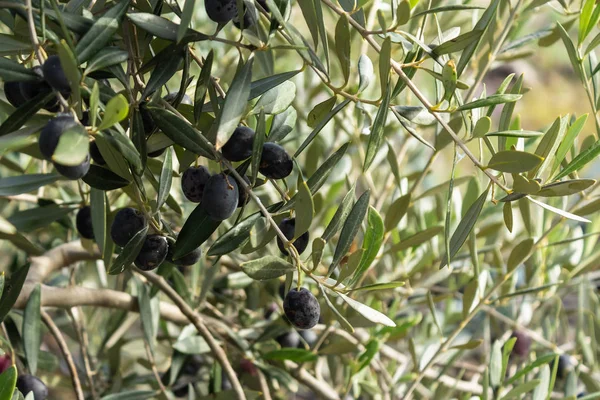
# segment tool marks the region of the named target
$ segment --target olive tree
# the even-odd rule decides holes
[[[0,400],[20,399],[360,399],[497,399],[600,398],[599,299],[593,279],[598,277],[600,206],[592,162],[600,152],[598,59],[600,7],[594,0],[493,0],[489,1],[349,0],[0,0],[0,75],[5,95],[0,101],[0,261],[5,275],[0,275]],[[516,70],[492,85],[489,72],[513,60],[529,58],[540,72],[544,66],[534,60],[551,51],[567,61],[577,84],[587,115],[568,109],[544,126],[529,126],[519,113],[538,113],[551,99],[529,91],[525,75]],[[540,108],[524,110],[521,105],[525,94]]]

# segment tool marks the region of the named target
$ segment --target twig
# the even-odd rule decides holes
[[[32,42],[36,56],[41,66],[44,62],[44,56],[41,50],[41,47],[37,35],[34,22],[33,15],[32,0],[26,0],[27,17],[28,26],[29,30],[30,38]]]
[[[244,391],[235,372],[232,367],[224,351],[215,340],[203,321],[202,317],[192,309],[170,285],[161,277],[155,273],[143,271],[136,269],[137,272],[143,276],[169,297],[196,328],[198,332],[205,340],[211,349],[213,353],[225,371],[232,384],[233,389],[238,399],[242,400],[246,399]]]
[[[88,352],[89,345],[87,335],[83,327],[79,322],[75,314],[72,309],[66,309],[73,322],[79,343],[84,364],[84,368],[88,385],[93,399],[97,399],[98,395],[95,389],[94,381],[92,377],[92,369],[90,359]],[[78,315],[79,313],[79,308],[74,308]]]
[[[268,383],[263,373],[260,369],[257,368],[258,377],[260,386],[261,386],[261,390],[263,395],[263,399],[266,400],[272,400]]]
[[[70,351],[60,331],[51,318],[45,311],[41,310],[41,317],[43,321],[48,328],[58,344],[64,357],[70,372],[74,389],[78,400],[85,400],[76,368]]]
[[[328,400],[339,400],[340,398],[338,392],[325,382],[317,379],[309,373],[304,368],[298,368],[298,365],[292,361],[286,360],[284,363],[293,377],[300,381],[306,386],[315,392],[321,398]]]
[[[167,389],[166,388],[162,382],[162,379],[158,371],[156,366],[156,362],[149,345],[147,341],[144,340],[144,344],[147,356],[149,360],[151,367],[151,369],[155,377],[156,382],[159,386],[160,391],[166,396]]]

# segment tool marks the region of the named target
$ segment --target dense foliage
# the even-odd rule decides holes
[[[315,399],[499,399],[600,398],[600,301],[594,280],[598,277],[600,210],[593,163],[600,150],[600,64],[598,60],[600,5],[594,1],[502,0],[481,1],[403,0],[168,0],[0,0],[0,78],[5,96],[0,101],[0,263],[7,275],[0,275],[0,400],[25,399]],[[535,70],[542,71],[541,55],[551,51],[567,61],[582,103],[537,127],[527,117],[557,100],[529,91],[527,78],[510,61],[529,58]],[[525,93],[536,107],[520,108]]]

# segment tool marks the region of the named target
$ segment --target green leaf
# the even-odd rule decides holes
[[[8,177],[0,179],[0,196],[9,196],[32,192],[46,185],[52,184],[61,178],[61,176],[54,173],[48,174],[30,174],[18,176]]]
[[[512,207],[511,202],[506,202],[503,207],[503,218],[506,226],[509,232],[512,232],[513,228],[513,218]]]
[[[298,179],[298,193],[296,197],[295,209],[296,215],[295,220],[294,239],[296,239],[309,230],[311,225],[314,214],[314,205],[311,191],[306,183],[302,178],[302,174],[299,174]]]
[[[581,45],[585,39],[588,28],[594,7],[595,3],[595,0],[585,0],[582,2],[582,6],[579,18],[578,43]]]
[[[465,5],[451,5],[449,6],[442,6],[424,10],[414,14],[412,17],[415,18],[423,15],[430,14],[435,14],[448,11],[474,10],[477,9],[485,9],[485,7]]]
[[[512,389],[501,398],[501,400],[510,400],[516,398],[521,398],[522,395],[529,392],[537,387],[540,383],[540,379],[534,379],[523,383],[517,386]]]
[[[182,257],[196,249],[210,237],[220,224],[220,221],[214,221],[207,215],[201,205],[198,205],[186,220],[180,232],[175,245],[174,260]]]
[[[513,249],[510,254],[507,262],[507,271],[509,272],[513,270],[526,260],[530,255],[534,247],[535,242],[531,237],[522,241],[517,245]]]
[[[597,180],[589,179],[574,179],[576,180],[571,180],[559,182],[554,183],[543,186],[539,192],[535,193],[536,196],[548,197],[565,196],[571,195],[585,190],[595,184]]]
[[[387,212],[385,216],[385,232],[388,232],[396,228],[401,220],[407,212],[411,199],[411,194],[409,193],[405,195],[400,197],[393,202],[389,207]]]
[[[595,159],[600,153],[600,141],[596,141],[593,145],[582,152],[577,156],[562,170],[551,180],[554,181],[558,180],[579,170]]]
[[[103,255],[105,254],[105,250],[107,243],[108,232],[107,227],[107,202],[105,194],[102,190],[92,188],[90,192],[90,201],[92,224],[94,236],[94,239]]]
[[[313,39],[314,45],[316,50],[318,44],[318,38],[319,34],[318,19],[316,14],[315,3],[313,0],[298,0],[298,5],[299,5],[305,21]]]
[[[58,53],[61,66],[70,85],[72,99],[74,104],[76,104],[80,111],[81,97],[80,85],[82,76],[78,66],[77,60],[71,49],[64,39],[60,41],[58,47]]]
[[[463,50],[468,46],[474,43],[479,41],[483,33],[483,30],[478,30],[476,29],[469,32],[460,35],[441,44],[434,49],[433,52],[436,56],[447,54]]]
[[[109,274],[114,275],[122,273],[126,268],[132,264],[138,255],[145,241],[148,230],[148,225],[146,224],[142,229],[133,236],[121,251],[110,267],[108,271]]]
[[[61,207],[55,204],[45,206],[32,208],[16,212],[7,219],[16,227],[18,231],[27,232],[46,226],[59,219],[69,214],[74,209],[66,207]]]
[[[245,262],[239,265],[243,272],[253,279],[261,281],[276,278],[290,272],[294,271],[295,267],[290,263],[278,257],[269,255],[258,259]]]
[[[329,268],[329,273],[331,273],[341,260],[345,256],[352,245],[352,243],[361,226],[368,209],[370,196],[370,193],[367,189],[360,197],[354,205],[348,215],[344,223],[335,251],[333,259]]]
[[[484,35],[482,34],[479,40],[475,41],[470,44],[465,48],[457,65],[457,74],[459,78],[466,67],[472,60],[475,52],[480,42]],[[478,30],[483,33],[494,18],[500,1],[498,0],[494,0],[487,8],[479,20],[474,27],[473,30]]]
[[[285,138],[294,128],[296,123],[297,115],[297,111],[292,107],[290,107],[282,113],[275,115],[273,118],[268,138],[272,142],[278,142]]]
[[[541,132],[534,131],[518,130],[508,130],[504,131],[498,131],[486,133],[485,136],[492,137],[496,136],[503,137],[516,137],[529,138],[542,136],[544,134]],[[484,118],[489,118],[488,116]]]
[[[329,241],[344,225],[346,220],[352,208],[354,198],[355,190],[355,186],[353,186],[344,197],[331,220],[322,235],[322,240]]]
[[[304,349],[296,348],[281,348],[283,349],[274,350],[267,353],[263,355],[263,359],[270,360],[276,360],[280,361],[285,360],[290,360],[299,363],[310,362],[318,360],[318,355]]]
[[[41,287],[38,283],[32,291],[26,305],[23,318],[23,326],[22,330],[23,338],[24,350],[28,368],[30,374],[35,375],[37,371],[38,359],[38,352],[40,348],[41,338],[41,310],[40,306],[41,302]]]
[[[348,292],[368,291],[381,290],[385,290],[394,289],[405,285],[405,282],[396,281],[398,282],[379,283],[363,286],[362,287],[349,289]]]
[[[5,82],[9,82],[16,81],[20,82],[29,81],[35,81],[39,79],[39,76],[35,74],[32,70],[26,68],[20,64],[12,60],[5,57],[0,57],[0,78]]]
[[[202,134],[195,129],[186,121],[180,118],[168,110],[154,107],[148,107],[154,121],[159,128],[174,142],[187,149],[197,154],[211,159],[215,159],[213,146]]]
[[[267,114],[278,114],[286,110],[291,104],[295,98],[296,94],[296,87],[294,83],[290,81],[287,81],[271,89],[262,95],[254,107],[252,113],[258,113],[262,110]]]
[[[99,109],[100,95],[98,82],[96,81],[93,86],[90,96],[88,113],[89,117],[89,123],[91,127],[96,127],[96,123],[98,115]]]
[[[339,104],[324,118],[321,121],[313,130],[300,146],[292,158],[297,158],[302,152],[315,138],[319,133],[332,118],[348,104],[351,100],[347,99]]]
[[[106,150],[104,146],[101,146],[101,141],[104,140],[110,143],[112,149],[116,150],[116,154],[112,155],[122,161],[123,157],[131,166],[134,172],[139,176],[143,173],[143,169],[141,161],[141,157],[135,146],[124,132],[113,130],[103,132],[99,132],[96,136],[96,140],[100,150],[108,165],[113,169],[113,165],[105,154]],[[122,162],[124,168],[127,169],[127,163]],[[129,177],[130,175],[127,171],[126,176]],[[100,141],[97,139],[102,138]]]
[[[597,199],[593,201],[582,206],[574,211],[573,213],[580,216],[584,216],[587,215],[600,211],[600,199]]]
[[[27,276],[30,267],[29,263],[11,274],[10,279],[6,283],[0,299],[0,322],[3,322],[6,316],[17,300]]]
[[[582,64],[580,61],[580,57],[577,51],[573,42],[570,38],[567,32],[561,23],[557,23],[558,32],[564,44],[572,66],[576,74],[582,82],[585,82],[585,75]]]
[[[154,331],[153,320],[153,312],[151,304],[151,299],[149,291],[146,285],[139,281],[137,281],[138,295],[138,302],[142,327],[145,339],[149,346],[152,352],[154,352],[155,344],[155,338],[156,332]]]
[[[62,133],[58,140],[58,144],[52,156],[52,160],[62,165],[73,166],[79,165],[89,156],[89,137],[84,127],[79,124],[76,124]]]
[[[449,247],[450,259],[452,259],[458,252],[473,229],[484,205],[489,191],[489,186],[468,209],[457,227],[450,240]],[[445,253],[440,264],[440,269],[448,264],[447,256]]]
[[[15,389],[17,378],[17,370],[14,364],[7,369],[0,375],[0,400],[11,400],[13,397],[13,393]]]
[[[518,173],[530,171],[537,167],[543,160],[542,158],[534,154],[520,151],[513,151],[508,150],[504,151],[500,151],[492,156],[487,167],[498,171],[510,173]]]
[[[252,74],[253,57],[251,58],[239,69],[235,76],[229,89],[219,116],[216,145],[217,149],[221,148],[229,139],[237,127],[245,112],[250,92],[250,85]],[[243,61],[240,58],[240,63]]]
[[[476,100],[462,105],[457,108],[456,111],[462,111],[490,106],[495,105],[514,102],[520,99],[523,96],[520,94],[495,94],[485,98]]]
[[[556,356],[553,352],[552,354],[547,354],[540,357],[535,360],[531,363],[527,365],[522,368],[518,369],[516,373],[506,381],[506,385],[511,385],[516,382],[522,377],[526,375],[539,366],[547,364],[554,360]]]
[[[260,167],[260,162],[262,155],[262,151],[264,143],[266,139],[266,119],[265,114],[263,110],[261,110],[258,119],[252,146],[251,168],[251,186],[255,186]],[[240,187],[240,191],[244,189]]]
[[[486,116],[484,116],[478,120],[473,129],[472,136],[475,138],[480,138],[484,136],[488,135],[489,130],[491,127],[491,121],[490,117]]]
[[[189,336],[174,343],[173,348],[180,352],[184,354],[201,354],[210,352],[210,348],[204,339],[200,336]]]
[[[105,191],[118,189],[127,186],[131,182],[114,173],[110,170],[93,164],[91,164],[89,172],[81,179],[87,184],[93,188]]]
[[[530,196],[527,196],[527,199],[539,206],[557,214],[565,218],[581,222],[589,223],[590,221],[587,219],[571,213],[554,207],[547,204],[541,202],[535,199]]]
[[[361,278],[371,265],[371,264],[375,259],[383,242],[384,234],[384,224],[382,219],[376,209],[370,206],[368,212],[367,220],[368,224],[362,248],[364,249],[360,262],[354,273],[349,286],[353,286]]]
[[[54,92],[47,93],[42,91],[41,93],[24,103],[6,119],[2,123],[0,126],[0,137],[16,131],[22,127],[26,123],[31,120],[33,116],[49,102],[56,98]]]
[[[396,325],[392,320],[385,315],[380,312],[357,301],[341,293],[336,294],[343,299],[347,304],[364,317],[372,322],[381,324],[387,326],[391,327],[395,327]]]
[[[391,39],[388,37],[386,37],[383,42],[381,46],[380,54],[379,59],[379,73],[381,89],[382,96],[384,96],[386,91],[387,85],[389,82],[390,65],[391,51]]]
[[[566,130],[568,120],[568,116],[557,118],[553,124],[546,133],[536,148],[535,154],[542,158],[543,161],[539,167],[530,171],[528,174],[528,178],[541,177],[546,168],[550,166],[552,162],[552,157],[556,152],[562,140]]]
[[[366,172],[369,168],[374,160],[383,140],[384,130],[385,125],[389,108],[391,83],[388,83],[382,102],[379,107],[371,129],[363,167],[363,172]]]
[[[551,377],[550,368],[548,364],[541,366],[539,377],[540,377],[540,383],[536,386],[534,390],[532,400],[544,400],[548,398],[549,392],[549,385]]]
[[[336,97],[334,96],[329,98],[318,104],[310,111],[307,117],[307,125],[312,128],[316,127],[319,122],[331,111],[336,102]]]
[[[101,400],[145,400],[155,395],[156,393],[155,391],[147,390],[131,390],[127,391],[123,391],[119,393],[115,394],[110,394],[101,398]]]
[[[143,92],[142,97],[145,98],[149,96],[169,81],[177,71],[183,59],[184,50],[181,45],[172,44],[165,48],[152,59],[155,60],[155,66]]]
[[[99,131],[105,130],[111,127],[125,119],[129,113],[129,105],[127,100],[121,93],[111,99],[108,103],[106,107],[102,122],[101,123],[98,128]]]
[[[214,58],[214,53],[212,48],[204,60],[204,64],[200,73],[197,81],[196,86],[194,97],[194,119],[197,124],[200,120],[203,108],[204,101],[206,97],[206,94],[211,83],[211,74],[212,66]]]
[[[335,32],[335,46],[336,52],[342,71],[345,83],[347,83],[350,75],[351,51],[351,41],[348,17],[345,13],[339,19],[336,25]]]
[[[201,33],[191,29],[187,29],[186,34],[181,40],[178,40],[179,25],[165,18],[150,13],[140,12],[134,13],[127,13],[127,18],[137,26],[159,38],[168,40],[174,42],[180,42],[201,41],[206,40],[210,37]]]
[[[490,360],[489,373],[490,379],[490,383],[494,388],[499,386],[502,380],[502,354],[501,350],[502,344],[500,341],[496,340],[493,345]]]
[[[126,62],[129,56],[128,52],[117,47],[107,47],[101,49],[92,59],[88,61],[85,70],[85,74],[88,75],[93,72],[105,69],[111,66],[120,64]]]
[[[83,63],[99,52],[103,48],[111,41],[113,36],[119,28],[121,20],[129,5],[130,0],[122,0],[110,9],[98,19],[86,34],[79,40],[75,49],[79,63]]]
[[[262,214],[258,212],[249,216],[236,225],[231,228],[217,239],[208,250],[207,255],[210,256],[218,256],[228,254],[241,246],[249,239],[251,230],[258,220],[262,215]]]
[[[185,36],[188,30],[188,26],[189,26],[193,16],[194,16],[194,12],[196,0],[187,0],[184,4],[183,11],[180,18],[181,19],[180,24],[178,27],[176,41],[179,44]]]
[[[159,188],[157,196],[157,201],[156,210],[158,211],[166,201],[169,195],[171,187],[172,181],[172,152],[170,148],[167,148],[162,166],[161,172],[159,180]]]
[[[459,345],[455,345],[451,347],[451,349],[464,350],[470,350],[474,349],[478,347],[483,343],[483,339],[477,339],[475,340],[471,340],[465,343]]]
[[[250,94],[248,100],[251,100],[260,96],[273,88],[278,86],[287,81],[299,73],[302,70],[296,70],[273,75],[262,79],[257,80],[252,82],[250,86]]]
[[[358,65],[359,81],[359,85],[357,93],[363,92],[370,84],[374,74],[374,68],[372,62],[367,55],[363,54],[359,57]]]
[[[550,175],[554,175],[565,158],[568,152],[572,147],[577,137],[584,127],[587,120],[588,114],[584,114],[571,124],[568,129],[561,143],[556,152]]]
[[[331,301],[327,295],[322,285],[319,285],[321,292],[322,293],[326,303],[330,309],[336,316],[342,327],[345,330],[352,333],[354,332],[354,328],[352,326],[346,319],[339,311]]]
[[[387,252],[393,253],[406,250],[420,245],[430,240],[440,234],[444,230],[444,226],[435,226],[419,232],[405,239],[403,239],[398,243],[391,247]]]

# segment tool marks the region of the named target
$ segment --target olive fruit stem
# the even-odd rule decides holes
[[[157,232],[161,232],[161,228],[159,224],[154,218],[154,217],[149,214],[144,205],[139,189],[135,184],[134,187],[135,199],[141,211],[152,226]]]

